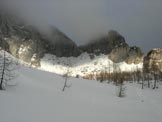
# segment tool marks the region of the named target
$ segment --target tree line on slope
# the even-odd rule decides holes
[[[122,97],[124,96],[125,86],[124,88],[124,83],[129,82],[133,83],[134,82],[135,82],[141,85],[141,89],[147,88],[158,89],[159,86],[157,85],[160,83],[162,83],[162,72],[161,70],[156,63],[153,63],[149,71],[147,70],[141,70],[137,68],[137,70],[132,72],[123,72],[119,69],[115,69],[117,68],[114,66],[113,67],[114,71],[112,72],[102,71],[98,73],[94,74],[89,74],[83,77],[86,79],[94,79],[99,81],[102,82],[112,83],[119,87],[118,97]]]

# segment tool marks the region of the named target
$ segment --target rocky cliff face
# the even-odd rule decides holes
[[[156,66],[157,68],[157,70],[161,70],[162,68],[162,49],[153,49],[144,57],[143,68],[145,72],[149,72],[152,71],[153,67]]]
[[[135,46],[133,47],[129,47],[129,46],[126,42],[123,36],[121,35],[116,31],[113,31],[113,30],[109,32],[107,36],[104,37],[90,43],[86,45],[80,47],[81,50],[85,52],[97,54],[96,55],[102,54],[100,53],[109,55],[109,57],[112,61],[116,63],[124,61],[128,63],[128,64],[132,64],[133,63],[138,64],[143,62],[143,56],[144,56],[140,48]]]
[[[37,57],[41,58],[45,53],[49,53],[54,54],[59,57],[78,56],[81,52],[78,48],[75,43],[64,34],[56,28],[52,27],[49,27],[50,35],[46,35],[42,33],[36,28],[33,26],[26,25],[21,19],[5,12],[1,11],[0,14],[0,46],[3,47],[4,47],[5,44],[6,50],[7,50],[13,55],[25,61],[30,62],[33,55],[37,54]],[[3,45],[2,43],[3,41]]]
[[[134,47],[130,47],[128,53],[126,57],[126,61],[125,59],[126,63],[130,64],[134,63],[135,64],[143,63],[143,61],[144,55],[139,47],[133,46]]]
[[[116,63],[124,61],[127,57],[127,55],[129,50],[129,46],[126,44],[121,44],[117,46],[113,49],[112,50],[109,55],[109,57],[112,61]]]
[[[101,54],[101,53],[105,54],[109,54],[112,50],[113,49],[117,46],[121,44],[126,44],[125,41],[124,37],[120,35],[117,31],[112,30],[112,31],[109,32],[108,35],[107,35],[104,37],[94,40],[87,44],[82,46],[80,46],[80,49],[85,52],[92,53],[93,53],[97,55]]]
[[[139,47],[133,46],[135,47],[129,47],[129,46],[125,44],[126,45],[121,45],[113,49],[109,55],[109,57],[112,61],[116,63],[124,61],[128,64],[133,64],[131,63],[138,64],[143,62],[143,60],[144,54],[142,52]]]
[[[58,28],[50,27],[50,29],[49,29],[51,33],[48,37],[46,35],[46,40],[50,40],[46,42],[49,42],[46,44],[46,48],[48,52],[49,53],[53,54],[59,57],[67,57],[72,56],[76,57],[80,55],[81,53],[81,51],[73,41],[62,32],[57,29]]]

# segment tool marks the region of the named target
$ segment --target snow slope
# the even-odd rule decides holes
[[[113,72],[114,68],[113,68],[114,66],[117,67],[118,71],[119,69],[122,71],[133,71],[137,70],[142,69],[143,65],[142,63],[137,65],[133,64],[130,64],[130,65],[124,62],[118,63],[113,63],[109,58],[108,60],[108,55],[105,55],[95,56],[92,60],[89,55],[90,54],[84,53],[77,57],[67,57],[69,58],[64,57],[60,58],[53,55],[47,54],[41,60],[41,68],[39,68],[46,71],[53,72],[59,74],[65,74],[67,71],[68,70],[70,71],[70,75],[76,77],[77,75],[82,76],[84,76],[88,74],[95,74],[103,71],[112,72]]]
[[[161,84],[159,89],[155,90],[147,89],[141,90],[139,85],[133,84],[127,84],[126,97],[124,98],[118,98],[116,95],[116,87],[110,84],[106,84],[95,81],[86,80],[73,78],[68,79],[68,83],[71,87],[66,89],[65,92],[61,92],[64,82],[64,78],[60,76],[55,74],[34,69],[25,67],[22,67],[17,70],[19,76],[11,82],[17,84],[14,86],[8,86],[5,91],[0,91],[0,122],[162,122],[162,115],[161,117],[162,109],[162,93]]]

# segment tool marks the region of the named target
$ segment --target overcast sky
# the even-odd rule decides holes
[[[26,19],[30,21],[41,28],[45,28],[45,24],[50,24],[56,26],[74,41],[79,45],[85,43],[92,38],[98,36],[102,34],[106,34],[110,29],[116,30],[120,33],[125,37],[127,42],[131,45],[136,45],[142,48],[146,52],[152,48],[162,48],[162,0],[0,0],[4,3],[3,6],[7,6],[13,11],[21,15]]]

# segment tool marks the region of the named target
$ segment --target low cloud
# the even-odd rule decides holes
[[[161,20],[162,22],[162,13],[161,15],[162,7],[162,0],[153,0],[155,1],[149,0],[110,0],[1,0],[1,6],[6,7],[8,10],[20,15],[28,22],[38,27],[42,30],[46,30],[49,24],[57,27],[67,35],[78,44],[83,44],[95,37],[99,36],[108,32],[108,30],[114,29],[118,31],[125,37],[127,42],[132,45],[137,45],[144,49],[145,52],[152,48],[157,47],[162,48],[162,43],[161,39],[162,27]]]

